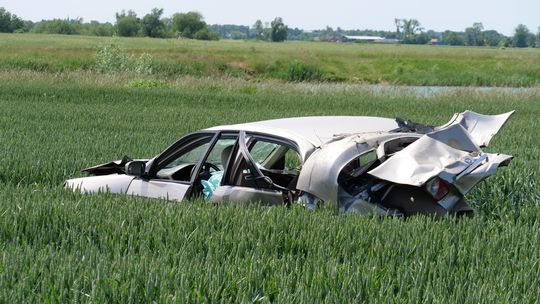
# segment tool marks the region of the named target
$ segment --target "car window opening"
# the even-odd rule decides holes
[[[208,136],[194,141],[176,155],[165,161],[164,165],[159,166],[161,167],[156,173],[156,178],[190,183],[194,168],[209,147],[212,137]]]
[[[295,190],[296,184],[301,167],[301,162],[300,157],[296,151],[291,148],[281,144],[262,140],[257,140],[250,145],[249,152],[257,167],[262,173],[264,177],[269,178],[274,185],[291,190]],[[256,188],[271,188],[268,182],[257,178],[247,164],[246,160],[242,159],[239,169],[235,175],[233,181],[233,185]]]
[[[236,135],[224,135],[214,145],[208,155],[203,161],[201,168],[195,181],[193,187],[193,194],[202,194],[206,199],[210,199],[217,188],[221,183],[225,170],[227,167],[236,139]]]

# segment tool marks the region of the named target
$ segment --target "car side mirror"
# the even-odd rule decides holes
[[[140,177],[144,175],[145,174],[146,162],[144,161],[129,161],[125,166],[125,174]]]

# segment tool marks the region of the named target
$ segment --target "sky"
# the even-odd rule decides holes
[[[210,24],[224,24],[253,25],[257,19],[269,22],[277,16],[282,17],[285,24],[292,28],[296,27],[306,30],[321,29],[329,26],[334,28],[353,29],[395,30],[394,18],[418,19],[425,29],[462,31],[476,22],[482,22],[485,29],[494,29],[506,35],[512,35],[517,24],[525,24],[531,31],[536,33],[540,24],[540,0],[404,0],[335,0],[331,1],[289,0],[258,1],[254,0],[230,0],[226,1],[210,0],[155,1],[141,0],[94,0],[90,1],[70,0],[0,0],[0,6],[26,20],[38,21],[43,19],[64,18],[81,18],[85,21],[96,20],[102,22],[115,22],[115,13],[125,9],[134,10],[139,16],[143,16],[155,7],[164,9],[164,16],[169,16],[176,12],[198,11],[203,14],[206,22]]]

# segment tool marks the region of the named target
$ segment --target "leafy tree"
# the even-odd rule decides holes
[[[72,21],[61,19],[55,19],[51,20],[45,20],[38,23],[32,28],[32,32],[38,33],[51,34],[67,34],[65,35],[79,34],[78,27],[79,29],[82,20],[76,20]]]
[[[289,28],[288,31],[287,36],[287,40],[304,40],[302,39],[303,37],[304,31],[300,29],[295,27],[296,28]]]
[[[203,40],[219,40],[219,35],[215,32],[211,31],[208,27],[201,14],[197,12],[190,12],[186,13],[175,13],[172,17],[172,26],[173,30],[177,32],[181,37],[185,38]]]
[[[11,17],[12,19],[11,13],[7,11],[2,7],[0,9],[0,32],[13,32],[12,26],[11,23]]]
[[[116,13],[116,22],[115,26],[118,36],[131,37],[139,35],[141,28],[140,20],[139,19],[134,11],[130,10],[126,13],[124,10],[120,13]]]
[[[411,41],[412,44],[426,44],[431,40],[431,36],[426,33],[421,33],[416,35],[415,35],[413,39]]]
[[[398,39],[402,39],[402,35],[401,30],[402,26],[401,19],[395,18],[394,21],[396,28],[396,36]]]
[[[257,20],[253,26],[252,29],[254,33],[254,38],[257,40],[263,40],[264,38],[264,29],[263,24],[261,20]]]
[[[380,36],[391,39],[399,39],[397,34],[396,32],[384,31],[379,31],[383,34],[379,34],[376,36]]]
[[[215,24],[213,25],[208,25],[208,30],[215,32],[220,36],[218,37],[222,38],[241,39],[245,39],[252,38],[250,28],[249,26],[241,25],[227,24],[221,25]]]
[[[281,42],[287,39],[288,27],[284,24],[282,18],[280,17],[276,17],[271,23],[271,40],[274,42]]]
[[[194,39],[201,40],[219,40],[219,37],[217,33],[210,30],[206,27],[196,32],[193,36]]]
[[[35,25],[32,21],[26,20],[24,20],[23,23],[23,27],[21,29],[15,30],[17,31],[26,32],[30,32],[34,26]]]
[[[322,37],[319,39],[326,41],[335,41],[336,39],[334,32],[335,33],[333,28],[329,26],[325,26],[327,27],[323,30],[322,31]]]
[[[530,32],[528,35],[527,39],[527,43],[529,47],[535,47],[537,46],[536,41],[536,35],[534,33]]]
[[[172,18],[165,17],[161,19],[162,24],[163,22],[164,28],[164,37],[167,38],[174,38]]]
[[[520,24],[515,28],[515,33],[513,39],[513,46],[516,47],[522,48],[523,47],[527,47],[528,45],[528,39],[530,35],[530,31],[529,30],[525,25],[521,24]]]
[[[269,22],[264,22],[264,40],[271,40],[271,36],[272,30],[270,26],[271,26],[271,23]]]
[[[540,48],[540,27],[538,27],[538,31],[536,35],[536,46]]]
[[[81,24],[81,28],[79,32],[79,33],[83,35],[98,36],[112,36],[114,33],[114,26],[110,23],[101,23],[97,21],[90,21],[90,23],[87,23]]]
[[[173,29],[179,33],[181,37],[188,38],[194,38],[195,33],[205,28],[207,24],[203,20],[203,16],[197,12],[190,12],[186,13],[177,13],[173,15],[172,20],[173,25]]]
[[[504,35],[501,34],[494,30],[488,30],[483,32],[482,33],[485,44],[491,46],[497,46],[501,44],[503,39],[504,39]]]
[[[475,22],[472,27],[468,27],[465,31],[467,39],[467,45],[474,46],[482,46],[486,43],[484,43],[484,38],[482,32],[484,28],[483,29],[483,24],[479,22]]]
[[[418,41],[415,36],[419,34],[423,31],[423,28],[418,20],[414,19],[397,19],[397,17],[394,21],[396,25],[396,32],[398,33],[398,37],[402,40],[403,43],[417,43]]]
[[[423,28],[418,20],[414,19],[408,19],[410,20],[403,19],[404,23],[404,28],[405,40],[411,40],[415,37],[414,36],[422,32]]]
[[[334,32],[333,28],[327,25],[325,29],[324,28],[324,33],[327,35],[333,35],[334,33]]]
[[[2,7],[0,7],[0,32],[6,32],[10,33],[24,28],[24,21],[15,15],[6,10]]]
[[[246,37],[248,36],[244,33],[239,31],[233,31],[229,33],[230,38],[234,40],[240,40],[248,38]]]
[[[509,47],[512,46],[513,42],[513,38],[509,37],[505,37],[501,42],[501,45],[505,47]]]
[[[442,40],[442,33],[434,31],[435,30],[429,30],[425,33],[431,38],[435,38],[439,40]]]
[[[163,13],[163,9],[154,8],[151,12],[143,17],[142,22],[142,28],[143,32],[146,36],[155,38],[159,37],[161,38],[165,36],[165,27],[164,23],[160,19]]]
[[[458,32],[448,31],[448,30],[443,33],[443,38],[442,38],[445,43],[449,45],[465,45],[465,36],[463,32]]]

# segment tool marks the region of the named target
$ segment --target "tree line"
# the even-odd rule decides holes
[[[14,32],[16,33],[25,32],[55,34],[107,36],[141,37],[164,38],[182,37],[190,39],[211,40],[215,40],[219,39],[219,35],[215,32],[210,30],[200,13],[194,12],[180,13],[176,13],[169,17],[163,17],[163,9],[154,8],[147,14],[141,17],[131,10],[126,11],[124,10],[115,14],[116,20],[114,24],[108,22],[104,23],[96,21],[84,22],[81,18],[73,19],[61,19],[43,20],[39,22],[33,22],[24,20],[0,7],[0,32]]]
[[[180,38],[206,40],[231,39],[249,39],[273,41],[277,42],[287,40],[301,40],[310,41],[317,40],[338,41],[340,36],[347,35],[379,36],[387,38],[394,38],[405,44],[426,44],[436,38],[438,44],[477,46],[532,47],[540,47],[540,26],[536,34],[532,32],[524,25],[520,24],[515,28],[513,36],[508,37],[494,30],[485,30],[482,23],[478,22],[462,31],[450,31],[438,32],[431,30],[426,30],[417,19],[394,19],[395,31],[361,30],[344,30],[339,27],[335,30],[328,26],[324,29],[307,31],[297,28],[289,28],[279,16],[269,22],[258,20],[251,26],[227,24],[223,25],[210,25],[205,22],[203,17],[199,12],[176,13],[169,17],[163,17],[163,9],[154,8],[148,13],[141,17],[131,10],[115,13],[115,23],[93,21],[85,22],[80,18],[74,19],[55,19],[36,22],[25,20],[0,7],[0,32],[19,33],[23,32],[78,35],[110,36],[168,38]]]

